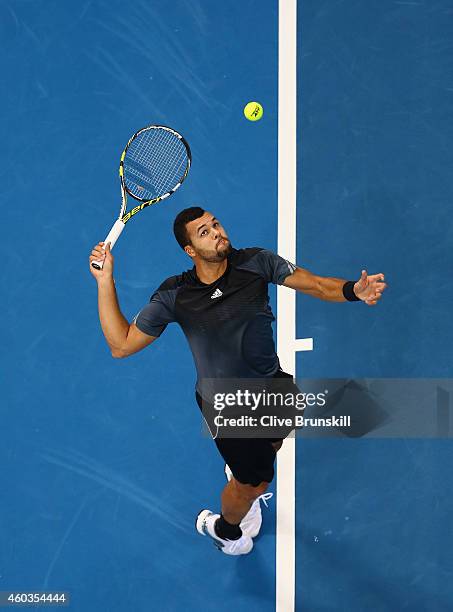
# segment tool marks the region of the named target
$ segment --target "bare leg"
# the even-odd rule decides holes
[[[248,512],[254,500],[267,490],[269,483],[263,481],[256,488],[250,485],[246,485],[239,482],[233,477],[228,483],[223,490],[221,498],[222,504],[222,515],[227,522],[233,525],[238,525]]]

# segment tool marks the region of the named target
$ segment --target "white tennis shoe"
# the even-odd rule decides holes
[[[262,515],[260,503],[262,501],[268,508],[268,500],[273,497],[273,493],[269,492],[261,495],[254,501],[249,511],[241,521],[240,526],[243,534],[253,538],[258,535],[262,525]],[[228,481],[230,481],[232,477],[232,471],[226,463],[225,466],[225,474]]]
[[[216,534],[214,526],[216,521],[220,516],[219,514],[215,514],[209,510],[205,509],[198,514],[196,522],[196,530],[202,535],[209,536],[213,541],[216,547],[225,554],[230,555],[240,555],[249,553],[253,547],[253,540],[248,536],[244,534],[237,540],[230,540],[221,538]]]

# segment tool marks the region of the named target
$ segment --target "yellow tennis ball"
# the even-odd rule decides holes
[[[261,119],[263,115],[263,108],[261,104],[255,101],[250,101],[252,102],[247,103],[244,109],[244,114],[247,119],[251,121],[257,121]]]

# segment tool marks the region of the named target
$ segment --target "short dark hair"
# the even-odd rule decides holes
[[[186,225],[192,221],[204,215],[205,210],[198,206],[195,206],[184,209],[179,213],[174,220],[173,229],[176,240],[183,250],[190,243],[190,240],[188,236]]]

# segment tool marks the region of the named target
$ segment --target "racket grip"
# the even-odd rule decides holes
[[[123,230],[126,225],[119,219],[117,219],[106,238],[105,239],[104,244],[110,243],[110,249],[112,249]],[[103,261],[93,261],[91,264],[94,269],[102,270],[103,266]]]

